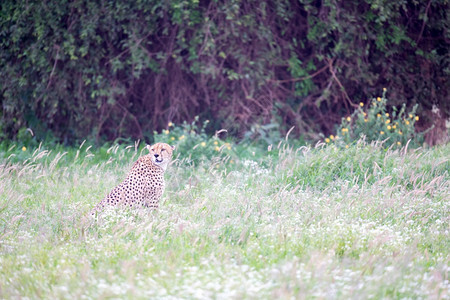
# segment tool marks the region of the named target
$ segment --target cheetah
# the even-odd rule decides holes
[[[165,187],[164,176],[165,171],[172,158],[174,147],[164,143],[157,143],[146,148],[151,152],[139,158],[134,164],[125,180],[117,186],[101,201],[97,205],[92,212],[92,215],[103,210],[107,206],[138,207],[158,208],[160,199],[163,193]]]

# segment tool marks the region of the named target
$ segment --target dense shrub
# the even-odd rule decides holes
[[[18,1],[4,0],[0,6],[0,133],[3,138],[15,136],[19,129],[29,127],[39,136],[50,134],[60,140],[70,142],[87,137],[110,140],[120,138],[149,138],[155,130],[165,129],[169,121],[180,123],[185,120],[191,122],[197,114],[204,120],[212,120],[211,130],[227,127],[230,133],[242,134],[254,125],[277,124],[282,132],[296,125],[293,133],[320,132],[330,133],[342,117],[349,114],[361,99],[369,99],[384,86],[391,91],[392,98],[411,107],[417,103],[423,129],[432,124],[433,115],[429,113],[433,105],[440,110],[440,121],[449,117],[448,31],[448,1],[388,1],[382,0],[350,1],[312,0],[288,1],[201,1],[195,0],[155,1],[145,0],[123,1]]]
[[[422,145],[424,133],[415,131],[415,124],[420,118],[416,113],[417,105],[414,106],[411,111],[406,111],[406,107],[404,103],[400,108],[393,106],[388,110],[387,104],[388,100],[386,97],[386,89],[384,89],[382,96],[373,98],[371,102],[366,105],[361,101],[359,107],[350,115],[343,118],[335,134],[332,134],[323,140],[327,143],[333,143],[340,146],[348,148],[350,144],[359,142],[361,139],[366,142],[381,141],[384,147],[389,147],[400,148],[406,145],[417,147]]]
[[[199,124],[198,116],[194,120],[191,124],[186,122],[180,125],[176,125],[171,122],[167,125],[168,129],[165,129],[160,132],[154,132],[154,137],[155,141],[167,143],[175,147],[178,153],[184,153],[187,157],[190,163],[196,163],[205,159],[210,159],[214,156],[229,159],[228,157],[233,152],[231,141],[226,142],[223,140],[219,139],[218,134],[211,136],[208,135],[205,130],[210,122],[207,119],[203,124]]]

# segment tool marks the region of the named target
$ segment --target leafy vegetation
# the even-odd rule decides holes
[[[361,101],[365,104],[384,87],[392,91],[392,106],[400,107],[404,102],[409,110],[418,103],[417,112],[421,117],[418,128],[422,131],[434,125],[429,143],[447,134],[445,120],[449,117],[448,20],[448,1],[392,1],[378,0],[356,1],[307,0],[257,1],[198,1],[192,0],[144,1],[20,1],[4,0],[0,7],[0,138],[14,138],[20,130],[31,129],[40,140],[51,138],[66,144],[76,144],[87,138],[98,143],[126,138],[152,141],[152,132],[164,130],[169,121],[177,123],[192,122],[196,116],[211,121],[210,133],[226,127],[230,134],[239,137],[270,124],[283,135],[295,125],[292,135],[308,134],[317,140],[319,131],[330,135],[343,116],[348,116]],[[439,114],[431,112],[433,107],[439,110]]]
[[[424,132],[416,132],[415,123],[419,121],[419,117],[416,113],[417,105],[410,111],[406,111],[405,104],[402,105],[400,109],[394,106],[389,111],[387,106],[386,89],[384,89],[382,97],[373,98],[371,103],[367,106],[361,101],[359,107],[352,114],[342,119],[341,123],[335,135],[331,135],[323,140],[327,143],[333,142],[337,145],[347,147],[352,143],[357,143],[361,138],[368,142],[380,142],[386,147],[394,146],[400,148],[406,145],[416,148],[423,144],[423,140]]]
[[[85,143],[76,148],[14,145],[0,148],[0,297],[101,298],[154,298],[172,297],[204,299],[209,298],[387,298],[446,298],[449,292],[447,277],[450,255],[448,241],[450,145],[427,149],[385,148],[378,143],[351,143],[347,149],[319,142],[315,147],[297,146],[284,139],[268,148],[223,141],[202,134],[202,127],[195,123],[168,127],[169,132],[156,133],[158,137],[177,144],[176,159],[166,174],[168,186],[159,211],[109,209],[97,219],[88,218],[88,213],[101,198],[124,177],[130,166],[145,151],[139,143],[113,145],[95,148]]]

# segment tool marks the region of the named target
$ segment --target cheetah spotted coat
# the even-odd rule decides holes
[[[95,208],[92,212],[93,216],[97,212],[101,211],[108,206],[139,207],[158,208],[160,199],[164,191],[165,186],[164,175],[165,169],[170,161],[172,153],[172,147],[166,144],[159,143],[149,148],[151,153],[141,157],[136,161],[128,175],[124,181],[113,189]],[[161,157],[165,160],[164,164],[158,165],[158,162],[155,162],[155,157]],[[160,150],[167,151],[166,158]],[[159,148],[159,151],[154,147],[160,145],[166,145]]]

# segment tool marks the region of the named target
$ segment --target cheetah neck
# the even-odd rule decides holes
[[[150,168],[155,170],[162,171],[163,174],[167,168],[168,163],[165,163],[157,165],[154,163],[153,162],[150,155],[146,155],[146,156],[141,157],[142,161]]]

